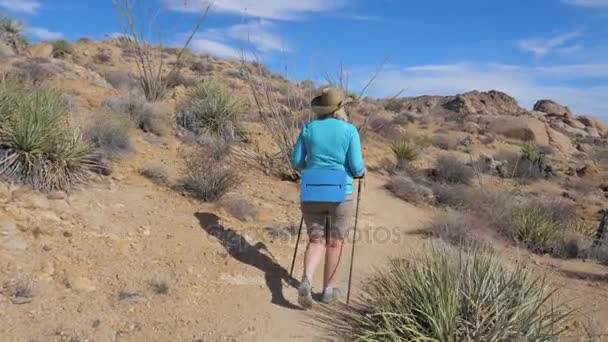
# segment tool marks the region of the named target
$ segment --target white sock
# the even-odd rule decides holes
[[[333,294],[334,288],[332,287],[327,287],[324,289],[324,293],[328,295],[329,295]]]
[[[308,275],[305,274],[302,279],[303,281],[306,280],[312,285],[312,276]]]

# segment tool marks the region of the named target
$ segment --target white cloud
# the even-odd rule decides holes
[[[219,57],[228,58],[240,58],[241,54],[241,51],[227,44],[209,39],[201,38],[196,38],[192,40],[190,47],[192,50],[198,53],[204,53],[212,55]]]
[[[568,45],[566,44],[583,35],[583,30],[577,30],[575,31],[569,32],[548,38],[530,38],[519,41],[518,45],[522,50],[533,53],[536,57],[543,57],[555,51],[567,52],[572,50],[572,45]],[[582,47],[578,47],[579,50]]]
[[[595,8],[608,7],[608,0],[564,0],[564,2],[573,5],[585,7]]]
[[[608,78],[608,64],[571,65],[542,67],[530,67],[488,63],[484,64],[462,63],[463,64],[427,65],[389,69],[380,74],[373,86],[374,95],[381,96],[392,96],[400,89],[406,89],[405,96],[415,96],[428,94],[435,95],[452,95],[476,89],[481,91],[494,89],[503,91],[516,98],[525,108],[531,108],[536,100],[544,98],[550,98],[569,106],[577,113],[595,115],[608,120],[608,104],[605,100],[608,90],[608,86],[593,85]],[[585,87],[584,83],[591,84]]]
[[[265,52],[278,51],[287,52],[290,50],[287,44],[280,35],[274,32],[274,24],[266,20],[261,20],[257,21],[252,21],[244,24],[240,24],[229,27],[226,31],[226,34],[231,38],[250,43],[256,47],[260,51]]]
[[[345,4],[345,0],[242,0],[217,0],[212,8],[212,11],[237,14],[268,19],[289,20],[296,20],[307,14],[330,11],[341,7]],[[208,0],[163,0],[164,4],[171,10],[194,13],[199,12],[208,5]]]
[[[61,39],[63,38],[63,34],[59,32],[54,32],[42,27],[30,27],[25,30],[28,35],[41,40],[56,40]]]
[[[37,0],[0,0],[0,7],[2,7],[9,11],[14,12],[25,13],[32,14],[37,12],[42,6],[41,2]]]

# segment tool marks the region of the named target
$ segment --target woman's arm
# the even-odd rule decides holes
[[[365,165],[363,159],[361,148],[360,137],[357,129],[353,126],[349,148],[347,152],[347,158],[349,167],[351,172],[355,177],[360,177],[364,175],[365,169]]]
[[[306,148],[304,138],[304,132],[305,126],[300,133],[294,148],[291,159],[291,164],[294,169],[305,169],[306,153]]]

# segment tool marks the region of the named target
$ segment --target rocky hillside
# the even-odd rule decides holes
[[[284,170],[284,140],[280,127],[292,127],[291,136],[308,117],[307,104],[319,86],[309,81],[293,82],[259,65],[188,53],[178,73],[168,74],[177,61],[176,49],[155,50],[155,56],[163,56],[167,90],[159,101],[145,100],[138,82],[137,55],[130,45],[120,39],[95,42],[85,39],[67,45],[44,43],[23,47],[11,46],[11,53],[0,56],[0,70],[8,80],[57,89],[67,101],[69,115],[59,128],[74,127],[94,162],[83,181],[53,183],[52,189],[41,189],[37,177],[15,177],[0,166],[0,313],[0,335],[12,340],[134,340],[285,340],[307,335],[304,328],[291,335],[283,326],[304,318],[281,293],[283,268],[290,260],[294,241],[289,240],[299,221],[296,184]],[[407,244],[390,246],[363,245],[370,261],[421,246],[424,240],[416,235],[442,214],[457,214],[459,218],[437,226],[448,226],[452,236],[436,230],[429,234],[449,241],[453,237],[489,241],[508,260],[524,255],[534,269],[551,275],[552,284],[565,285],[559,299],[573,300],[587,310],[568,327],[576,336],[586,329],[589,315],[600,321],[599,334],[608,328],[608,302],[605,297],[607,252],[591,245],[608,196],[608,125],[599,119],[574,113],[566,106],[541,98],[532,109],[522,108],[512,96],[496,90],[453,95],[390,99],[361,98],[348,108],[351,121],[359,128],[370,175],[369,203],[363,213],[368,230],[385,224],[404,229]],[[560,233],[540,242],[513,229],[525,219],[530,201],[554,204],[550,216],[544,207],[533,207],[531,213],[541,212],[541,223]],[[212,120],[201,122],[197,114],[217,101],[226,104],[235,115],[219,124]],[[15,154],[14,142],[1,134],[0,158]],[[264,95],[261,106],[256,105],[252,88]],[[15,128],[5,119],[0,127]],[[362,271],[369,271],[370,265],[361,263]],[[208,192],[210,184],[222,187]]]

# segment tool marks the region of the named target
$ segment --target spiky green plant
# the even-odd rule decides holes
[[[93,159],[91,148],[83,139],[80,130],[70,124],[68,117],[68,105],[61,95],[53,89],[41,86],[24,88],[14,85],[7,84],[0,87],[0,99],[7,100],[0,108],[0,116],[4,119],[0,129],[0,165],[0,177],[31,184],[35,189],[43,191],[66,190],[75,184],[85,180]]]
[[[243,104],[220,84],[215,81],[210,81],[200,84],[195,87],[188,93],[188,97],[178,117],[178,123],[182,127],[197,134],[208,132],[221,135],[227,137],[234,138],[242,134],[241,120],[244,110]]]
[[[534,142],[530,141],[526,142],[522,145],[521,152],[523,158],[528,160],[533,163],[538,164],[544,161],[544,154],[539,145]]]
[[[403,137],[391,143],[391,149],[397,161],[398,166],[401,166],[417,159],[419,155],[420,149],[419,145],[413,140],[407,137]]]
[[[494,253],[480,247],[472,246],[467,252],[444,248],[435,248],[419,257],[392,261],[387,269],[364,282],[364,294],[350,307],[339,305],[320,309],[316,318],[329,332],[342,341],[436,341],[447,342],[470,341],[498,342],[517,341],[554,341],[563,330],[558,326],[570,313],[557,310],[551,303],[553,293],[544,278],[532,276],[521,266],[510,267],[502,263]]]

